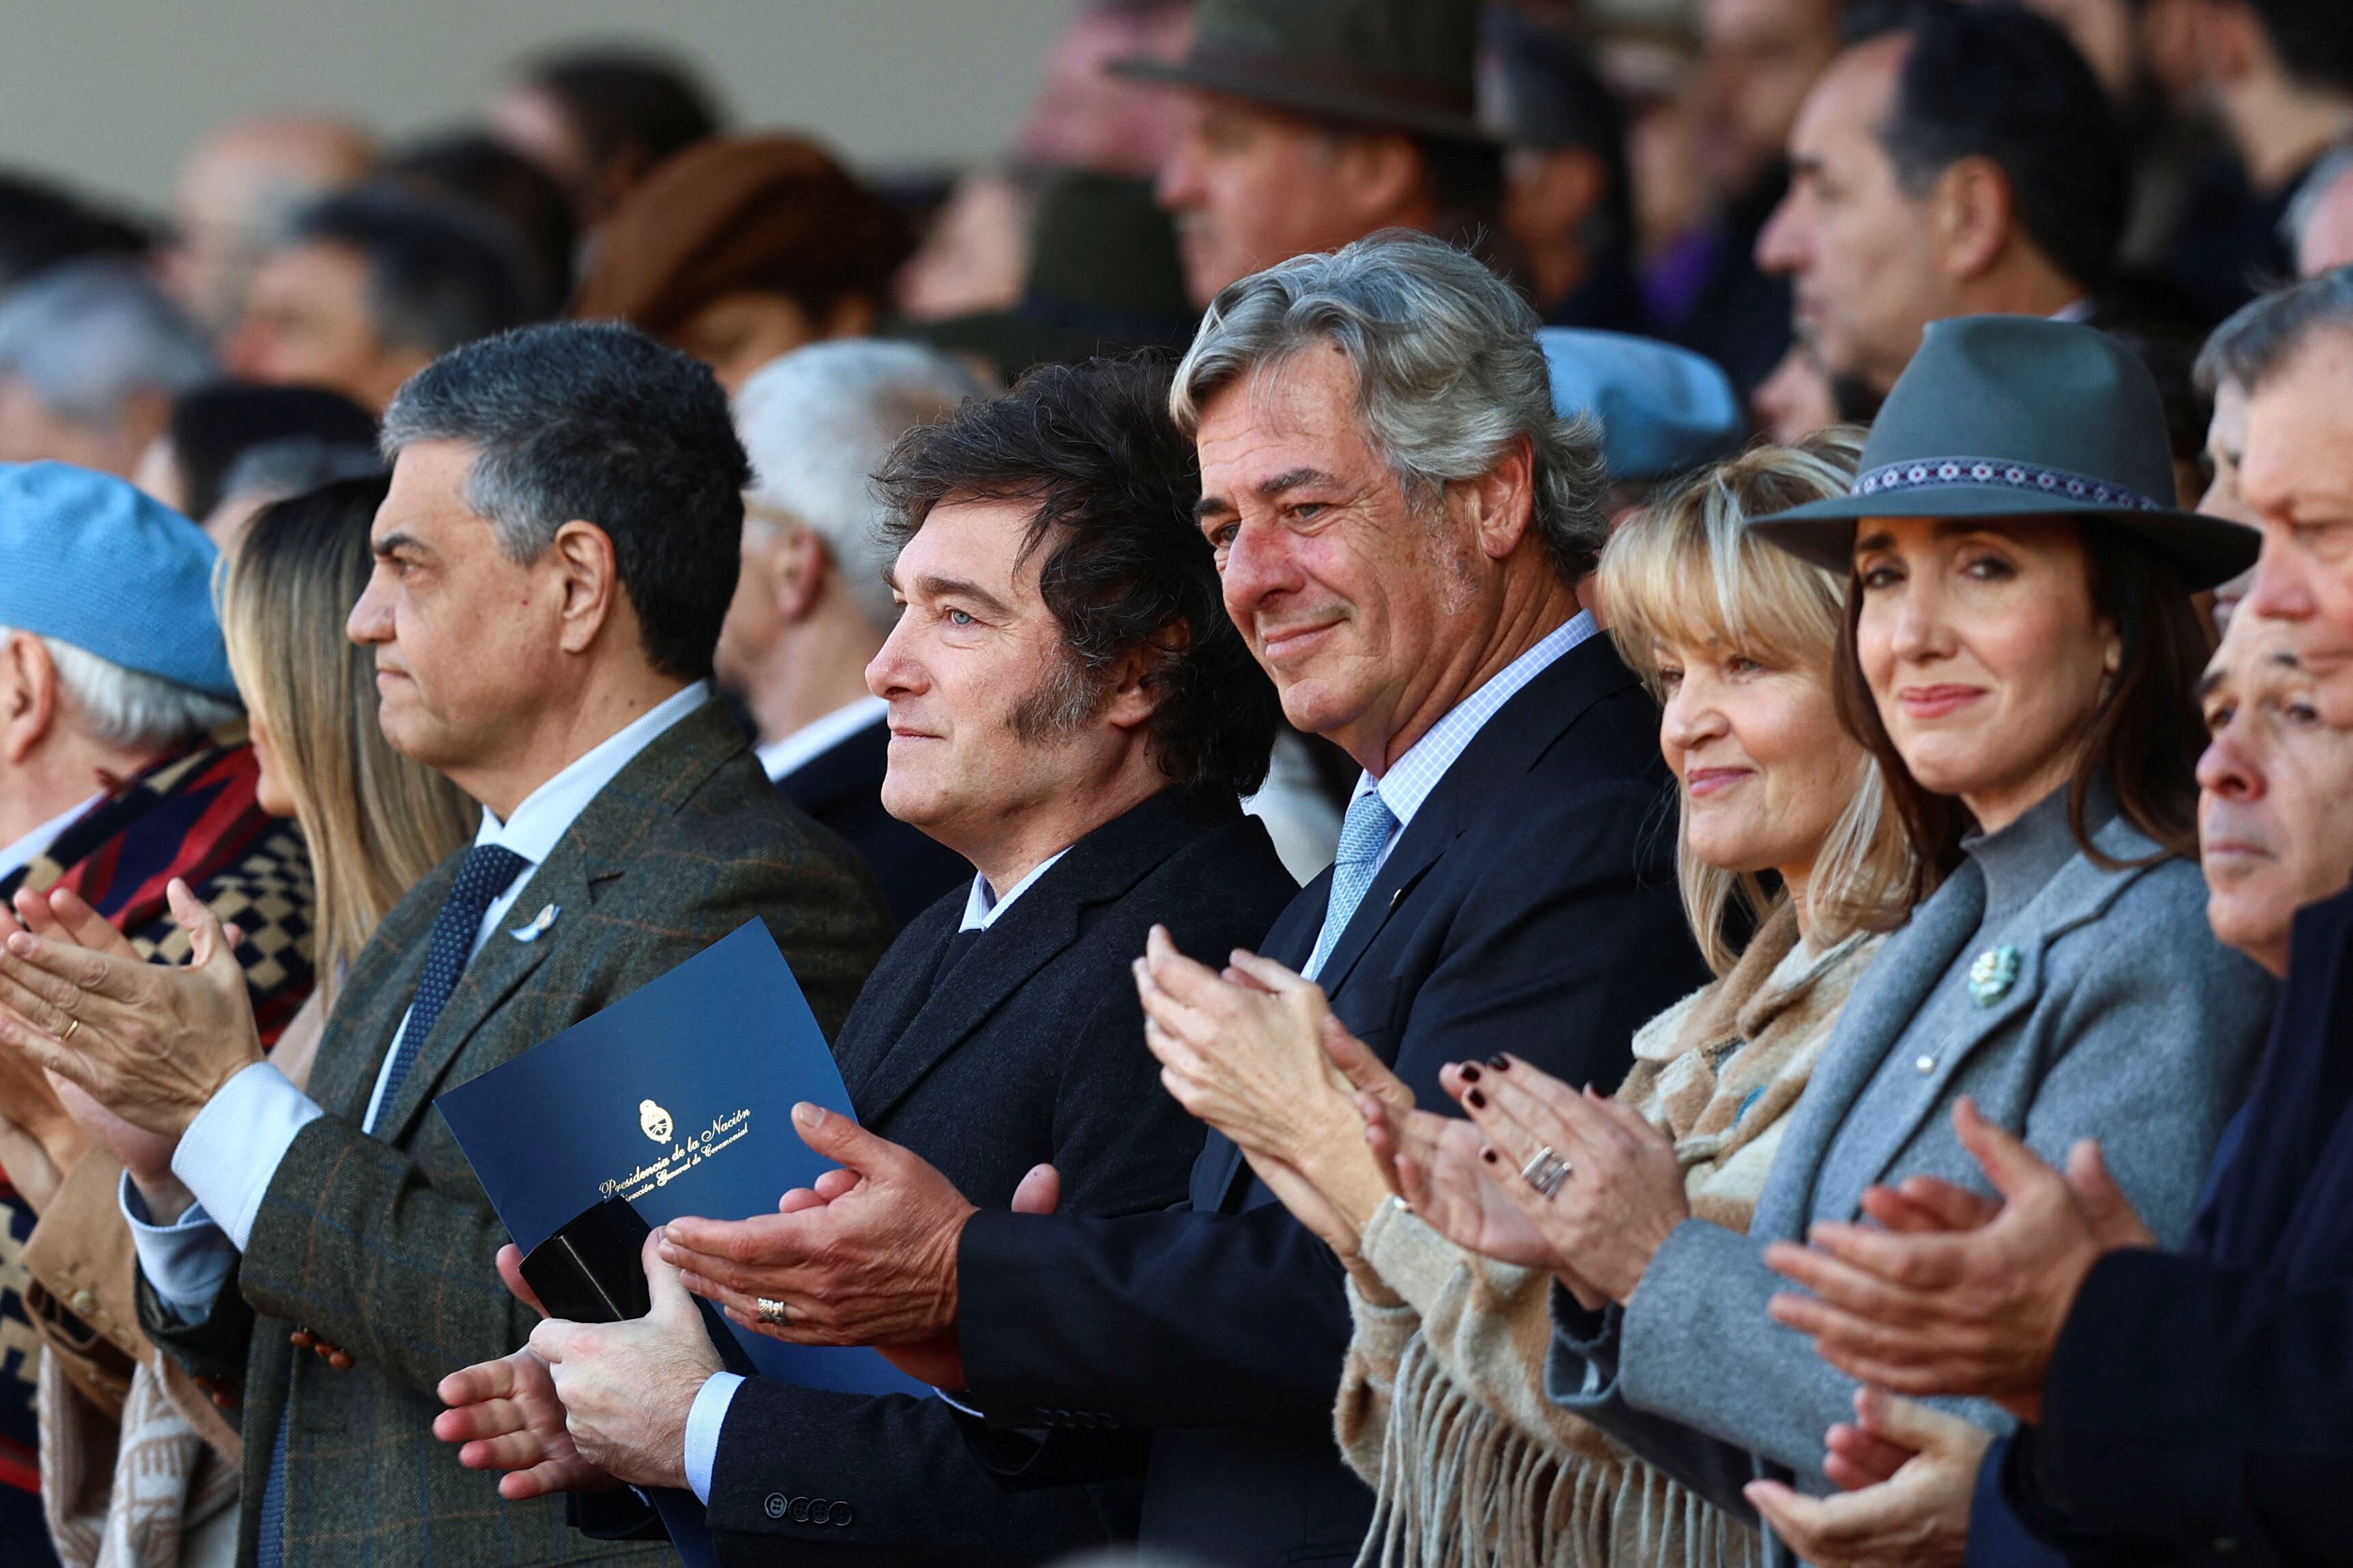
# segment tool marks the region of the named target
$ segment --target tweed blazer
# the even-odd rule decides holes
[[[598,794],[522,889],[515,908],[561,911],[536,941],[496,932],[473,958],[372,1136],[359,1130],[382,1062],[419,982],[431,929],[463,856],[428,874],[389,914],[353,963],[322,1037],[308,1089],[327,1114],[302,1128],[269,1184],[237,1275],[202,1324],[180,1326],[142,1285],[142,1325],[195,1372],[243,1377],[244,1500],[238,1561],[253,1562],[259,1507],[280,1413],[287,1417],[285,1563],[531,1565],[598,1558],[665,1562],[668,1546],[587,1542],[567,1530],[561,1500],[509,1503],[431,1433],[437,1382],[454,1369],[508,1353],[525,1341],[536,1319],[500,1284],[493,1258],[508,1238],[431,1098],[507,1060],[634,990],[754,917],[765,920],[829,1037],[888,942],[890,925],[871,874],[848,848],[775,793],[723,705],[712,701],[661,733]],[[342,1371],[288,1344],[298,1323],[347,1350],[356,1364]]]
[[[1800,1238],[1814,1221],[1857,1219],[1863,1185],[1924,1173],[1986,1189],[1981,1173],[1951,1131],[1950,1107],[1962,1095],[2055,1163],[2080,1137],[2097,1137],[2118,1184],[2161,1238],[2177,1239],[2189,1226],[2209,1157],[2250,1078],[2276,995],[2270,977],[2212,937],[2199,867],[2180,859],[2105,868],[2078,850],[1998,934],[2019,955],[2015,980],[1920,1061],[1902,1117],[1859,1123],[1848,1115],[1980,925],[1986,885],[1975,862],[1965,862],[1893,938],[1856,988],[1795,1112],[1746,1236],[1688,1220],[1661,1247],[1627,1306],[1588,1314],[1558,1291],[1547,1393],[1724,1508],[1753,1519],[1738,1489],[1761,1475],[1827,1492],[1820,1464],[1827,1427],[1851,1416],[1853,1383],[1818,1358],[1809,1339],[1771,1321],[1766,1303],[1788,1285],[1761,1260],[1768,1241]],[[2158,847],[2119,816],[2093,841],[2112,860],[2138,861]],[[1835,1155],[1839,1170],[1864,1174],[1831,1191],[1819,1178]],[[1978,1402],[1963,1412],[1990,1426],[2010,1425],[1996,1407]]]

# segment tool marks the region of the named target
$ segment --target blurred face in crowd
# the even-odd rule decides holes
[[[473,510],[464,493],[473,463],[473,449],[456,442],[418,442],[401,450],[372,531],[375,567],[346,625],[353,642],[375,649],[381,727],[394,748],[467,786],[469,774],[500,765],[514,738],[532,730],[532,718],[567,686],[559,668],[574,637],[565,614],[579,584],[565,570],[562,551],[552,547],[538,563],[516,563],[499,548],[491,521]]]
[[[1015,139],[1016,155],[1023,161],[1053,167],[1082,168],[1138,178],[1151,178],[1161,169],[1176,137],[1178,109],[1176,95],[1112,74],[1109,65],[1130,57],[1172,58],[1180,52],[1190,20],[1185,6],[1171,5],[1154,15],[1124,15],[1114,8],[1082,9],[1071,17],[1049,49],[1039,90]]]
[[[752,374],[780,355],[820,339],[862,335],[873,326],[877,315],[871,304],[861,299],[844,299],[823,319],[813,319],[794,299],[780,292],[742,289],[710,301],[663,335],[672,346],[707,364],[730,397],[736,395]]]
[[[881,797],[885,810],[972,859],[1001,894],[1006,889],[991,868],[1013,860],[1028,824],[1067,812],[1070,803],[1116,774],[1139,745],[1154,705],[1136,670],[1116,672],[1107,682],[1088,679],[1068,658],[1064,631],[1039,590],[1039,571],[1050,543],[1024,554],[1034,504],[999,500],[951,500],[936,506],[901,551],[890,575],[902,616],[866,671],[869,689],[890,703],[889,765]]]
[[[2294,653],[2294,631],[2284,624],[2240,615],[2210,664],[2200,692],[2211,742],[2199,764],[2200,853],[2210,893],[2208,915],[2218,940],[2246,953],[2277,977],[2287,972],[2293,916],[2298,909],[2342,890],[2353,873],[2353,816],[2342,805],[2353,789],[2353,732],[2324,723],[2311,678]]]
[[[1328,343],[1237,380],[1204,402],[1197,435],[1203,482],[1199,523],[1215,552],[1227,610],[1277,687],[1286,716],[1295,727],[1333,739],[1377,776],[1455,700],[1467,668],[1493,633],[1511,556],[1543,548],[1529,533],[1534,486],[1525,457],[1515,456],[1485,479],[1457,485],[1420,506],[1409,499],[1389,462],[1365,437],[1355,411],[1356,375],[1341,351]]]
[[[1759,236],[1756,258],[1765,270],[1791,275],[1795,290],[1794,327],[1831,376],[1857,375],[1884,392],[1916,352],[1926,322],[1950,313],[1937,237],[1927,202],[1905,194],[1878,135],[1893,107],[1907,40],[1886,37],[1851,49],[1832,65],[1809,97],[1790,137],[1791,190]]]
[[[56,414],[47,406],[22,375],[0,373],[0,462],[60,461],[127,478],[137,471],[145,450],[170,418],[170,399],[158,391],[140,391],[130,395],[115,421],[100,425]]]
[[[1683,789],[1683,839],[1691,856],[1705,865],[1736,872],[1778,871],[1799,900],[1822,844],[1852,790],[1864,754],[1839,724],[1827,667],[1799,667],[1778,655],[1740,649],[1711,636],[1667,643],[1652,652],[1664,696],[1661,726],[1662,752]]]
[[[1810,87],[1840,51],[1840,7],[1835,0],[1704,0],[1701,7],[1700,156],[1710,184],[1719,199],[1735,199],[1746,192],[1784,157],[1790,132]]]
[[[253,271],[270,242],[272,226],[304,203],[364,178],[375,153],[364,133],[341,121],[306,117],[269,117],[235,120],[210,132],[189,153],[174,181],[173,240],[162,258],[162,279],[179,302],[208,329],[226,332],[241,316]]]
[[[1184,131],[1157,180],[1158,200],[1176,218],[1189,296],[1201,308],[1227,285],[1298,254],[1334,249],[1387,226],[1425,226],[1434,219],[1420,153],[1410,138],[1399,132],[1344,132],[1219,94],[1185,93]]]
[[[245,316],[221,345],[222,363],[234,375],[265,384],[320,385],[338,391],[380,414],[404,380],[433,357],[419,347],[389,348],[379,337],[370,305],[371,272],[365,258],[345,246],[325,243],[288,245],[270,254],[255,275]]]
[[[2320,331],[2250,395],[2239,491],[2262,529],[2263,546],[2253,586],[2239,612],[2286,622],[2293,627],[2295,648],[2330,724],[2353,729],[2353,331]]]
[[[1873,519],[1858,523],[1854,561],[1862,599],[1855,635],[1859,662],[1883,724],[1915,782],[1933,793],[1960,798],[1989,832],[2007,825],[2065,782],[2076,759],[2084,726],[2121,656],[2121,639],[2092,605],[2089,555],[2077,525],[2063,520]]]

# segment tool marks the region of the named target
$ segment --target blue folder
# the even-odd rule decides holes
[[[774,1212],[784,1191],[809,1184],[833,1163],[806,1148],[790,1120],[791,1106],[805,1100],[854,1116],[831,1051],[765,924],[754,919],[678,967],[514,1059],[436,1098],[439,1108],[512,1239],[527,1253],[585,1209],[608,1196],[624,1195],[652,1226],[689,1215],[733,1220]],[[763,1374],[797,1384],[852,1393],[933,1394],[869,1349],[797,1346],[729,1325]]]

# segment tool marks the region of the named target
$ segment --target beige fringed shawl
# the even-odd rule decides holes
[[[1460,1250],[1392,1200],[1367,1225],[1362,1252],[1388,1291],[1349,1287],[1355,1328],[1335,1421],[1343,1453],[1378,1494],[1375,1521],[1359,1561],[1363,1568],[1740,1568],[1761,1561],[1759,1537],[1545,1398],[1544,1370],[1551,1338],[1550,1277]],[[1788,1110],[1798,1100],[1851,988],[1874,956],[1880,939],[1860,934],[1815,957],[1799,952],[1795,919],[1786,909],[1766,924],[1733,972],[1646,1024],[1634,1041],[1635,1064],[1620,1094],[1673,1138],[1695,1216],[1745,1230]]]

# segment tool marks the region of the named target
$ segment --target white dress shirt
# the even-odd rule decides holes
[[[870,726],[888,719],[888,701],[870,695],[837,710],[778,739],[755,748],[755,754],[772,784],[780,780]]]
[[[172,1226],[153,1226],[126,1172],[120,1194],[142,1268],[160,1299],[185,1316],[202,1311],[218,1292],[237,1251],[245,1249],[264,1195],[295,1136],[324,1110],[267,1061],[248,1067],[222,1087],[189,1125],[174,1155],[172,1169],[197,1200]],[[596,796],[653,741],[708,699],[708,683],[698,681],[669,698],[570,763],[530,795],[503,824],[485,810],[475,844],[500,844],[528,863],[485,911],[471,951],[478,952],[505,921],[534,873]],[[372,1132],[409,1018],[405,1012],[378,1074],[362,1126]]]
[[[707,1506],[717,1447],[734,1393],[744,1380],[742,1375],[723,1371],[711,1375],[702,1386],[690,1410],[684,1435],[684,1472],[691,1490]],[[1001,897],[996,897],[984,877],[976,874],[958,931],[987,930],[1068,852],[1068,847],[1041,861]]]

